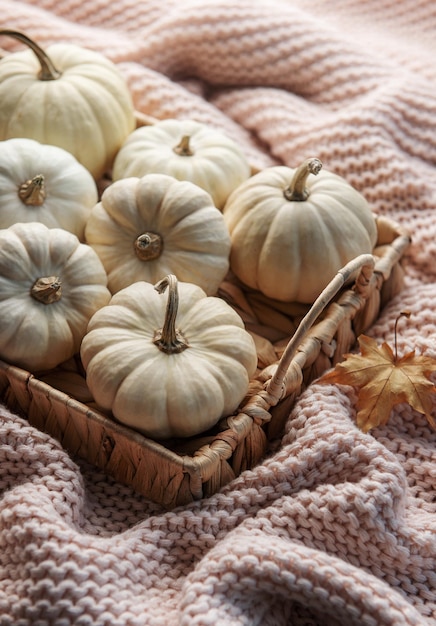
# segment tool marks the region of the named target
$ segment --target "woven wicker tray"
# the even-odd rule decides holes
[[[295,400],[307,385],[342,358],[343,354],[351,349],[358,335],[374,322],[385,304],[401,289],[403,274],[401,260],[410,242],[410,236],[392,221],[378,217],[378,241],[372,255],[362,255],[342,269],[309,310],[283,310],[281,303],[267,302],[255,292],[246,292],[230,277],[223,284],[219,294],[241,314],[248,330],[253,332],[259,346],[259,369],[239,413],[222,419],[214,429],[195,438],[165,442],[153,441],[116,422],[111,415],[98,409],[87,389],[80,361],[76,358],[52,372],[37,376],[0,360],[0,397],[9,408],[24,415],[32,425],[56,438],[67,451],[93,464],[122,483],[132,486],[135,490],[168,509],[212,494],[243,471],[256,465],[266,454],[270,443],[278,438]],[[79,381],[77,394],[61,391],[70,372],[72,380]],[[259,321],[255,313],[259,301],[267,318]],[[288,328],[294,329],[291,336],[286,334]]]

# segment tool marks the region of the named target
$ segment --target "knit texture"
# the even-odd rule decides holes
[[[313,383],[294,404],[281,444],[255,469],[243,473],[213,497],[168,512],[64,451],[55,440],[29,426],[24,419],[0,407],[0,626],[403,626],[436,625],[436,434],[421,415],[403,403],[394,409],[388,425],[364,434],[355,427],[356,396],[351,388]],[[224,130],[240,144],[255,168],[283,163],[293,167],[309,156],[319,156],[325,168],[344,177],[365,195],[375,213],[388,216],[409,229],[414,240],[406,255],[405,289],[389,303],[367,334],[393,345],[395,318],[407,308],[412,316],[399,325],[398,351],[436,356],[436,5],[430,0],[253,0],[140,0],[27,0],[0,0],[0,27],[24,31],[43,46],[63,40],[101,51],[117,64],[130,85],[136,109],[157,118],[193,118]],[[21,44],[1,37],[0,47],[11,52],[22,48]]]

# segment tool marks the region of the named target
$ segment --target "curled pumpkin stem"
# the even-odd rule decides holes
[[[189,347],[188,343],[181,333],[176,327],[176,320],[178,309],[178,295],[177,280],[176,276],[169,274],[155,285],[155,289],[161,294],[168,288],[168,297],[164,323],[163,327],[155,332],[153,343],[162,351],[168,354],[179,353]]]
[[[320,171],[322,167],[321,161],[317,158],[309,158],[304,161],[295,171],[294,175],[290,184],[284,191],[285,198],[290,201],[306,201],[310,194],[306,186],[306,182],[309,174],[317,175]]]
[[[23,43],[33,51],[37,57],[41,67],[38,78],[43,81],[60,79],[61,73],[54,65],[50,58],[40,46],[26,35],[18,31],[6,29],[0,29],[0,35],[4,36],[8,36],[16,39]]]

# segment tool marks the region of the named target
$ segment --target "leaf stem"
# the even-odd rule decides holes
[[[411,312],[407,310],[405,311],[401,311],[400,313],[397,317],[395,321],[394,330],[394,357],[396,363],[398,359],[397,342],[397,329],[399,320],[403,317],[410,318],[411,314]]]

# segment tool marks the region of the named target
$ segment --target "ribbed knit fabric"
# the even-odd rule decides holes
[[[427,626],[436,625],[436,437],[424,417],[403,404],[394,408],[389,424],[364,435],[355,427],[356,397],[351,389],[313,383],[294,405],[281,444],[256,469],[243,473],[214,497],[168,512],[63,451],[58,443],[6,409],[0,408],[0,626]],[[28,0],[0,0],[0,27],[23,30],[44,46],[56,41],[68,41],[101,51],[118,64],[129,84],[138,110],[158,118],[191,117],[218,127],[236,139],[256,168],[282,162],[293,167],[308,156],[319,156],[325,168],[343,176],[365,195],[376,213],[389,216],[410,229],[414,241],[406,256],[406,288],[388,304],[367,335],[393,343],[395,318],[406,308],[413,314],[399,326],[398,351],[414,350],[436,358],[436,7],[432,0],[236,0],[117,0]],[[22,45],[1,37],[0,46],[13,52]]]

